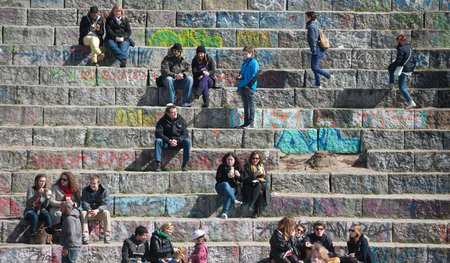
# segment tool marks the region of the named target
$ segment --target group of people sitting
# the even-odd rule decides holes
[[[300,223],[296,223],[293,217],[287,216],[279,221],[277,229],[273,233],[270,240],[270,263],[301,263],[305,262],[318,263],[374,263],[372,252],[368,244],[368,239],[363,233],[362,227],[354,223],[349,229],[349,239],[347,243],[348,253],[342,256],[336,254],[331,238],[325,234],[325,224],[320,221],[316,221],[313,225],[313,232],[304,236],[306,233],[306,226]]]

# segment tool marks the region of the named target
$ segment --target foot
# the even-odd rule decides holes
[[[111,242],[111,237],[109,236],[105,236],[104,241],[105,244],[110,244]]]
[[[243,127],[243,129],[245,129],[254,128],[254,124],[253,123],[246,126]]]
[[[185,107],[191,107],[191,104],[189,103],[183,103],[182,106]]]
[[[312,88],[316,88],[321,89],[323,87],[314,85],[313,87],[312,85]]]
[[[256,213],[255,213],[250,217],[256,219],[258,218],[258,214]]]
[[[327,84],[330,85],[331,85],[334,80],[334,75],[331,75],[329,79],[327,79]]]
[[[84,237],[82,238],[82,242],[85,246],[86,245],[90,243],[89,237]]]
[[[385,84],[385,87],[391,89],[395,88],[394,87],[394,83],[387,83],[389,84]]]
[[[161,163],[159,162],[157,162],[155,170],[157,172],[161,172],[162,168],[161,167]]]
[[[98,63],[94,62],[93,61],[92,66],[98,67],[99,66]]]
[[[103,60],[105,56],[104,53],[102,53],[97,56],[97,60],[99,61]]]
[[[237,208],[241,206],[242,204],[242,202],[236,199],[234,202],[235,209],[236,208]]]
[[[222,213],[221,215],[221,219],[228,219],[228,215],[226,213]]]
[[[126,66],[126,60],[122,60],[120,63],[120,67],[123,68],[127,67]]]
[[[30,234],[29,239],[29,244],[35,244],[36,242],[36,235],[37,234],[34,233]]]
[[[209,106],[209,105],[205,103],[206,104],[204,104],[200,107],[204,108],[208,108]]]
[[[170,102],[166,104],[166,106],[170,106],[174,105],[174,104]]]
[[[182,165],[182,166],[181,170],[184,171],[188,171],[188,170],[186,166],[187,165]]]
[[[406,109],[410,109],[416,107],[416,103],[414,101],[410,101],[406,107],[404,108]]]

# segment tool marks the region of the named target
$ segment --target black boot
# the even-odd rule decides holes
[[[204,105],[203,103],[202,108],[208,108],[209,106],[209,94],[205,94],[203,95],[203,99]]]
[[[161,162],[157,162],[156,165],[155,171],[157,172],[161,172],[162,168],[161,167]]]

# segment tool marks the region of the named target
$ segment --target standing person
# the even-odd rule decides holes
[[[78,209],[74,209],[73,203],[71,200],[62,202],[60,208],[61,212],[65,215],[65,219],[62,224],[61,243],[63,247],[62,256],[62,263],[72,263],[76,262],[77,257],[82,244],[82,228],[80,218],[80,213]]]
[[[162,149],[177,150],[183,148],[183,162],[181,167],[182,171],[187,171],[187,163],[189,162],[190,158],[191,141],[188,137],[187,124],[185,120],[177,112],[177,107],[174,105],[170,105],[166,107],[165,115],[157,122],[155,132],[155,138],[156,136],[155,146],[156,171],[161,171],[161,161]]]
[[[49,203],[49,198],[47,198],[47,177],[43,174],[38,174],[34,180],[34,185],[28,189],[27,193],[26,202],[26,207],[24,211],[24,219],[29,223],[30,239],[29,243],[35,243],[36,232],[38,225],[39,221],[42,221],[46,227],[51,227],[52,223],[50,214],[46,210]]]
[[[396,60],[390,64],[388,68],[389,76],[389,82],[388,87],[393,88],[394,86],[394,73],[397,67],[403,66],[403,70],[398,78],[398,82],[399,88],[403,96],[407,100],[408,104],[405,108],[408,109],[416,107],[416,103],[412,99],[409,93],[406,89],[406,82],[407,78],[411,75],[415,68],[416,63],[415,56],[414,52],[410,46],[406,36],[402,35],[398,35],[396,39],[397,43],[397,53]]]
[[[99,46],[103,45],[104,24],[102,17],[98,13],[98,9],[96,6],[92,6],[89,11],[86,15],[82,17],[79,30],[80,34],[79,39],[79,44],[90,47],[91,51],[91,62],[93,66],[98,66],[98,61],[103,60],[104,56],[99,47]]]
[[[246,202],[249,202],[249,209],[252,214],[251,218],[258,218],[264,200],[265,204],[271,204],[271,197],[266,172],[264,168],[263,163],[264,156],[261,152],[253,151],[250,155],[249,159],[245,166],[245,173],[243,191],[244,197]]]
[[[174,230],[174,226],[169,222],[162,224],[159,230],[155,231],[152,235],[150,243],[150,263],[176,263],[176,261],[173,257],[173,253],[180,253],[180,249],[173,247],[171,242],[169,238],[173,235]]]
[[[180,43],[176,43],[171,47],[169,48],[168,53],[164,58],[161,64],[161,75],[164,80],[164,87],[168,90],[169,100],[167,106],[175,104],[175,88],[183,88],[183,107],[191,107],[190,101],[190,97],[193,84],[193,79],[190,75],[190,65],[185,57],[183,48]]]
[[[196,55],[192,61],[192,70],[194,81],[194,87],[199,87],[199,90],[201,90],[203,95],[203,103],[202,108],[209,108],[209,89],[213,87],[214,83],[215,67],[215,62],[210,56],[206,54],[206,50],[204,46],[199,46],[196,50]]]
[[[368,243],[368,238],[362,233],[362,229],[360,225],[354,224],[349,228],[349,241],[347,241],[348,254],[340,258],[341,262],[346,263],[355,263],[359,262],[364,263],[370,263],[374,262],[373,256]]]
[[[216,183],[215,188],[218,194],[223,197],[223,207],[221,215],[222,219],[228,219],[228,212],[231,201],[237,209],[242,203],[242,202],[236,199],[235,195],[237,192],[239,187],[238,182],[242,182],[242,178],[241,173],[243,173],[243,170],[239,160],[231,151],[222,157],[222,162],[219,166],[216,173]]]
[[[62,172],[60,177],[55,184],[51,187],[52,195],[49,202],[50,209],[50,213],[52,220],[53,226],[57,226],[54,228],[60,228],[61,219],[61,215],[60,206],[63,201],[72,201],[75,209],[79,207],[81,199],[81,193],[75,175],[70,172]]]
[[[197,231],[196,229],[192,235],[192,239],[194,240],[195,245],[194,250],[190,256],[189,258],[191,263],[207,263],[208,255],[208,249],[206,243],[205,244],[206,240],[205,234],[206,234],[203,230],[199,229]]]
[[[106,20],[106,34],[105,41],[106,45],[111,51],[116,59],[120,61],[120,67],[126,67],[126,61],[128,58],[128,49],[131,44],[131,29],[129,21],[125,16],[125,12],[120,5],[114,5],[109,15]]]
[[[122,259],[121,263],[128,263],[137,262],[137,260],[141,260],[143,262],[148,261],[150,256],[150,249],[148,240],[148,231],[146,227],[140,225],[135,229],[135,233],[129,238],[124,241],[122,248]]]
[[[334,261],[330,261],[327,249],[323,246],[319,244],[318,244],[313,247],[311,252],[309,256],[309,262],[316,263],[327,263],[332,262]]]
[[[101,185],[100,178],[98,175],[95,174],[90,176],[90,185],[84,188],[82,192],[82,196],[81,201],[82,205],[82,215],[81,217],[83,225],[83,244],[89,244],[89,236],[88,221],[95,220],[99,220],[103,221],[104,229],[104,243],[111,244],[111,224],[109,206],[110,199],[109,198],[109,191]]]
[[[273,233],[270,239],[270,259],[278,263],[296,263],[301,262],[294,253],[294,242],[293,238],[295,234],[294,229],[295,221],[293,217],[289,216],[286,216],[278,222],[278,227]]]
[[[340,261],[337,254],[335,253],[333,243],[331,239],[325,234],[324,233],[325,227],[324,223],[320,221],[316,221],[313,225],[313,228],[314,232],[310,234],[307,235],[304,240],[305,244],[305,247],[310,248],[315,247],[316,244],[319,244],[325,247],[328,251],[328,255],[330,258],[328,262],[333,263],[339,263]]]
[[[325,50],[321,48],[319,44],[318,45],[319,39],[319,30],[317,25],[315,21],[316,19],[316,15],[314,11],[306,12],[305,20],[307,29],[307,39],[310,49],[312,53],[311,58],[311,69],[314,73],[315,83],[314,88],[321,88],[321,84],[320,75],[322,75],[328,79],[328,84],[330,84],[334,77],[334,76],[319,67],[321,60],[325,54]]]
[[[294,239],[294,252],[297,257],[301,260],[302,260],[306,259],[305,248],[305,244],[303,240],[303,234],[306,233],[306,229],[305,225],[299,223],[295,225],[295,235],[293,239]]]
[[[238,87],[237,91],[241,96],[243,104],[244,112],[244,124],[238,127],[246,129],[249,128],[254,128],[255,108],[254,96],[257,85],[257,75],[259,68],[259,64],[257,60],[252,57],[254,51],[253,47],[249,46],[245,46],[243,50],[243,55],[244,61],[242,65],[241,70],[238,77]]]

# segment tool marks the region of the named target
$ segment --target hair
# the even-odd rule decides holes
[[[120,11],[122,15],[122,17],[125,17],[125,13],[122,7],[120,7],[122,6],[117,4],[115,5],[114,5],[109,15],[109,16],[114,17],[114,10],[117,9],[119,10],[117,11]]]
[[[243,49],[243,51],[249,52],[250,53],[254,53],[254,50],[252,46],[245,46]]]
[[[258,164],[262,164],[263,162],[264,156],[262,152],[258,151],[254,151],[250,153],[249,160],[251,164],[252,158],[256,155],[260,156],[259,157],[259,159]]]
[[[325,226],[323,222],[321,221],[316,221],[313,225],[313,229],[317,228],[315,227],[318,226],[322,226],[325,230]]]
[[[294,229],[295,221],[293,217],[291,216],[286,216],[278,222],[278,229],[281,233],[285,240],[288,241],[291,236],[291,234]]]
[[[176,109],[178,108],[174,105],[170,105],[166,107],[165,113],[167,114],[171,111],[170,110],[174,108]]]
[[[42,178],[46,178],[46,175],[42,174],[39,174],[35,176],[34,180],[34,184],[33,189],[36,191],[40,190],[39,189],[39,180]],[[44,186],[44,188],[47,188],[47,182]]]
[[[406,42],[407,45],[408,43],[408,41],[406,36],[404,35],[398,35],[396,39],[400,46],[401,45],[405,45],[404,41],[405,42]]]
[[[195,58],[198,62],[203,63],[207,63],[208,61],[207,56],[206,52],[202,60],[199,59],[197,54],[196,53]]]
[[[314,252],[317,252],[321,258],[322,259],[326,262],[328,262],[329,258],[328,254],[328,250],[325,247],[318,243],[315,243],[313,248],[312,249],[310,254],[309,255],[309,260],[311,260],[311,258]]]
[[[354,237],[355,238],[349,237],[349,241],[355,243],[357,243],[359,240],[363,231],[362,230],[361,226],[357,224],[354,224],[350,227],[353,228],[354,228],[356,233],[358,234]]]
[[[53,186],[59,186],[61,183],[62,176],[65,175],[67,176],[69,184],[69,187],[72,191],[74,195],[77,199],[80,199],[81,195],[80,189],[76,180],[76,179],[75,175],[70,172],[66,171],[65,171],[61,173],[60,177],[57,181]]]
[[[98,182],[101,182],[100,176],[96,174],[91,174],[93,175],[90,175],[89,179],[92,180],[98,180]]]
[[[63,201],[61,204],[62,208],[72,210],[73,208],[73,202],[71,201]]]
[[[204,235],[196,239],[197,240],[201,243],[206,242],[207,242],[207,240],[205,236]]]
[[[306,16],[310,18],[310,21],[315,21],[316,19],[316,15],[314,11],[308,11],[307,13],[306,11]]]
[[[229,156],[232,156],[235,160],[234,167],[238,169],[239,170],[241,170],[242,167],[241,164],[240,160],[237,157],[233,152],[229,152],[225,154],[222,158],[222,165],[223,165],[227,166],[227,162],[226,161]]]
[[[136,237],[138,235],[140,236],[145,234],[149,232],[148,231],[147,228],[141,225],[140,225],[135,229],[135,233]]]
[[[167,222],[163,224],[159,229],[161,232],[166,233],[166,232],[169,228],[173,228],[174,227],[172,223],[171,222]]]
[[[306,232],[306,226],[300,223],[297,223],[295,226],[295,228],[300,227],[302,228],[304,233]]]

